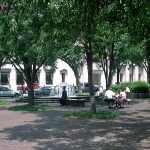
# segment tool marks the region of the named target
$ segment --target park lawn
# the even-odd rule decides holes
[[[76,111],[74,112],[69,112],[65,113],[65,117],[69,118],[73,119],[71,118],[82,119],[111,119],[116,117],[119,116],[119,113],[114,111],[99,111],[95,113],[94,113],[90,111]]]
[[[0,100],[0,105],[6,105],[11,104],[11,102],[7,100]]]
[[[48,111],[52,109],[52,106],[48,104],[37,104],[31,105],[26,104],[22,105],[14,106],[8,108],[8,110],[15,111],[38,111],[36,112],[43,111]]]

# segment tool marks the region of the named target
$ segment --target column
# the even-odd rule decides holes
[[[134,82],[135,81],[138,81],[139,79],[138,78],[139,74],[139,70],[138,66],[133,67],[135,68],[133,74],[134,72],[133,77]]]
[[[11,89],[16,91],[17,89],[17,77],[16,70],[13,66],[10,71],[10,77],[9,81],[10,87]]]
[[[130,69],[128,63],[125,67],[124,82],[129,82],[130,81],[129,76],[130,78]]]
[[[44,69],[43,68],[42,66],[40,69],[40,73],[39,77],[40,81],[39,80],[39,85],[42,86],[46,85],[46,73]]]

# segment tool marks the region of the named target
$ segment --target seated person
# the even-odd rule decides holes
[[[119,94],[116,101],[119,106],[121,107],[121,104],[125,102],[126,102],[127,98],[126,99],[126,94],[125,89],[122,89]]]
[[[130,91],[129,87],[126,87],[125,91],[126,93],[126,98],[129,99],[130,95]]]
[[[67,95],[66,86],[63,86],[62,97],[60,99],[60,103],[61,105],[65,105],[65,101],[67,100]]]
[[[107,102],[109,104],[109,108],[111,108],[115,101],[115,94],[110,87],[105,93],[104,98],[105,96],[104,101]]]

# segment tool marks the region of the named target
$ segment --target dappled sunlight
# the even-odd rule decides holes
[[[64,107],[56,110],[52,110],[47,112],[16,112],[5,110],[1,110],[0,117],[1,121],[0,128],[0,144],[7,149],[10,149],[10,145],[17,149],[22,149],[19,147],[24,146],[23,149],[30,150],[59,150],[59,149],[63,150],[70,149],[68,150],[80,149],[95,150],[102,149],[102,150],[111,148],[112,150],[119,149],[146,149],[149,145],[149,131],[150,133],[148,118],[143,114],[148,114],[148,110],[146,106],[144,109],[137,109],[127,113],[125,109],[121,110],[121,115],[116,118],[108,120],[82,119],[67,119],[63,116],[67,112],[75,111],[72,107]],[[74,108],[79,111],[81,108]],[[143,115],[139,115],[140,112]]]

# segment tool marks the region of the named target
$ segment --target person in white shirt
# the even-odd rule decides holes
[[[128,88],[127,86],[125,90],[127,99],[131,98],[130,97],[130,91],[129,86]]]
[[[115,94],[111,89],[110,87],[105,93],[104,97],[104,101],[108,103],[109,105],[109,107],[110,109],[113,105],[115,101]]]
[[[105,93],[105,97],[108,99],[113,99],[115,95],[116,94],[112,91],[111,90],[111,89],[107,90]]]

